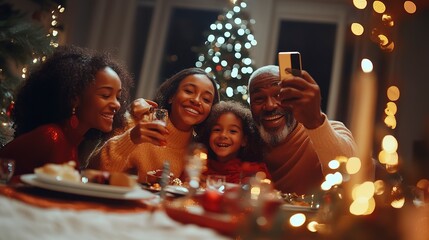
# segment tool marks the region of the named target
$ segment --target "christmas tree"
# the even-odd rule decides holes
[[[253,60],[251,59],[249,49],[257,44],[252,31],[251,26],[254,22],[245,11],[247,4],[241,0],[237,0],[231,2],[231,7],[223,12],[214,23],[210,25],[210,30],[207,34],[207,39],[204,46],[200,51],[200,54],[195,65],[203,69],[214,77],[219,84],[219,88],[222,100],[235,100],[247,104],[248,102],[248,91],[247,87],[248,79],[253,71]]]
[[[47,6],[51,7],[56,6],[53,1],[34,1],[39,4],[42,10],[36,11],[31,20],[18,10],[15,10],[11,4],[0,0],[0,146],[5,144],[13,138],[13,131],[12,127],[13,123],[10,118],[13,107],[16,90],[20,84],[24,81],[28,73],[33,65],[43,60],[48,54],[52,53],[53,47],[58,46],[57,41],[57,34],[60,27],[57,27],[57,20],[50,21],[48,18],[49,23],[52,27],[48,30],[43,26],[43,22],[40,21]],[[60,6],[57,11],[63,10]],[[54,10],[50,14],[54,16]]]

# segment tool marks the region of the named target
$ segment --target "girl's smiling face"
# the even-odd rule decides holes
[[[245,146],[247,142],[243,132],[243,127],[242,120],[234,114],[230,112],[225,112],[219,116],[215,124],[211,129],[209,141],[210,147],[217,157],[217,161],[225,162],[230,160],[236,158],[241,147]]]

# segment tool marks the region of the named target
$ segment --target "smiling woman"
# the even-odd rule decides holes
[[[29,78],[19,90],[12,116],[14,122],[15,138],[0,150],[0,156],[14,159],[16,163],[16,175],[33,172],[35,167],[39,167],[47,163],[61,163],[73,161],[79,166],[77,147],[84,141],[91,139],[101,139],[110,137],[113,128],[119,128],[125,124],[124,113],[128,98],[128,89],[132,79],[122,66],[110,58],[108,54],[101,54],[73,46],[59,47],[50,57],[31,73]]]
[[[169,119],[166,126],[161,125],[154,122],[146,121],[143,115],[139,114],[130,128],[122,134],[114,137],[106,142],[103,147],[94,152],[91,158],[90,167],[110,171],[138,171],[139,182],[146,182],[147,173],[162,168],[165,161],[169,161],[171,172],[176,176],[180,176],[184,170],[185,156],[188,144],[193,140],[193,134],[206,119],[210,112],[213,104],[219,102],[219,96],[217,90],[215,81],[207,75],[204,70],[197,68],[189,68],[181,71],[165,81],[160,87],[156,95],[155,100],[159,108],[164,108],[168,110]]]

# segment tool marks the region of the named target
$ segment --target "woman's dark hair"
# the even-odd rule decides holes
[[[216,156],[209,146],[209,142],[211,131],[214,126],[221,115],[227,113],[231,113],[241,120],[242,125],[243,129],[243,135],[247,138],[247,142],[246,146],[241,148],[239,152],[238,157],[243,161],[258,162],[262,160],[262,152],[257,150],[259,145],[260,147],[261,140],[255,124],[250,111],[249,107],[244,105],[239,102],[234,101],[222,101],[217,104],[213,105],[211,112],[202,129],[203,129],[201,136],[199,136],[197,140],[205,144],[208,148],[209,159],[216,159]]]
[[[214,94],[213,105],[219,102],[220,98],[218,90],[216,85],[217,85],[216,81],[206,73],[203,69],[197,68],[187,68],[177,73],[162,83],[157,92],[155,96],[155,102],[157,102],[159,107],[167,109],[170,114],[171,110],[171,104],[169,101],[177,91],[181,82],[187,77],[191,75],[203,75],[207,77],[212,83],[214,88]],[[199,126],[194,126],[194,130],[198,129],[201,124],[197,125]]]
[[[133,82],[131,76],[124,67],[112,59],[108,53],[97,53],[90,50],[73,46],[63,46],[56,49],[54,53],[32,71],[29,77],[19,89],[17,95],[13,111],[11,116],[14,123],[15,137],[30,131],[41,125],[61,122],[71,117],[73,100],[80,96],[87,87],[95,82],[95,74],[106,67],[112,68],[118,75],[121,81],[122,87],[122,93],[120,97],[121,107],[116,115],[114,116],[113,129],[121,128],[125,126],[125,121],[124,114],[129,101],[129,90]],[[91,129],[86,136],[91,138],[102,137],[106,139],[114,133],[104,133],[95,129]]]

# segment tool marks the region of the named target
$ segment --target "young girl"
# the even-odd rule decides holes
[[[133,82],[125,68],[112,59],[106,54],[99,54],[83,48],[70,46],[66,47],[59,47],[50,57],[31,73],[29,78],[19,90],[12,115],[15,131],[14,139],[3,147],[0,151],[0,156],[14,159],[16,163],[15,175],[33,173],[34,168],[39,167],[47,163],[62,163],[74,161],[78,167],[78,146],[87,140],[98,140],[110,138],[113,128],[119,128],[125,125],[124,114],[128,99],[128,87]]]
[[[207,169],[203,174],[205,176],[216,174],[226,176],[226,182],[235,183],[241,183],[246,182],[248,178],[252,176],[257,172],[261,171],[265,173],[267,178],[271,178],[264,163],[260,162],[262,158],[262,154],[257,148],[257,144],[259,140],[259,136],[254,125],[250,109],[239,103],[234,101],[223,101],[214,106],[205,126],[205,131],[200,139],[209,149]]]

